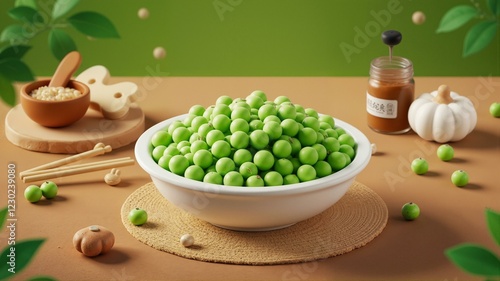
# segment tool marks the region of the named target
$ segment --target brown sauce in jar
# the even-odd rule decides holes
[[[414,99],[414,91],[413,68],[411,62],[406,59],[398,57],[380,57],[371,62],[370,77],[367,90],[366,106],[367,110],[367,122],[369,127],[377,132],[388,134],[400,134],[408,132],[411,129],[408,121],[408,114],[409,108]]]

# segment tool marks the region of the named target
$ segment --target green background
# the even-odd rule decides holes
[[[126,0],[83,0],[66,17],[80,11],[93,11],[103,14],[111,20],[120,34],[121,39],[90,39],[70,27],[65,29],[74,39],[83,59],[81,70],[96,64],[107,66],[113,76],[146,76],[150,75],[167,76],[367,76],[370,62],[375,57],[387,55],[389,49],[380,41],[380,32],[389,29],[398,29],[403,35],[403,41],[395,50],[395,55],[406,57],[413,61],[416,76],[500,76],[500,37],[498,30],[494,41],[485,50],[466,58],[462,57],[463,40],[468,29],[480,20],[475,19],[455,31],[439,34],[435,32],[440,20],[447,10],[459,4],[472,5],[477,2],[480,9],[487,11],[486,0],[469,1],[415,0],[154,0],[147,1]],[[29,40],[33,47],[26,55],[24,60],[38,77],[51,75],[58,63],[49,51],[46,31]],[[15,22],[7,16],[7,11],[14,6],[14,1],[0,1],[0,29]],[[423,25],[415,25],[411,18],[414,11],[423,11],[427,17]],[[152,50],[158,46],[165,47],[167,54],[164,59],[154,59]],[[357,52],[347,56],[341,50],[341,44],[353,46]],[[140,19],[137,14],[139,9],[145,7],[151,12],[147,19]],[[51,1],[44,0],[40,6],[50,6]],[[392,12],[388,5],[397,6],[397,12]]]

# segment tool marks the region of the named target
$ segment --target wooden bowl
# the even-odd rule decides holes
[[[77,98],[59,101],[47,101],[34,98],[30,95],[32,91],[44,86],[48,86],[50,79],[46,79],[44,80],[40,80],[24,85],[21,89],[21,93],[20,98],[22,107],[27,116],[35,122],[46,127],[62,127],[71,125],[83,117],[90,105],[90,89],[83,83],[71,79],[66,87],[77,89],[83,94]]]

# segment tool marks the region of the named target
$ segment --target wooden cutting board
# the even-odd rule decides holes
[[[52,128],[44,127],[31,120],[24,112],[20,104],[10,110],[6,116],[5,121],[5,133],[8,140],[13,144],[28,150],[41,152],[70,154],[79,153],[92,149],[97,143],[101,142],[115,149],[125,146],[136,141],[143,132],[145,128],[145,117],[143,112],[140,107],[131,107],[128,113],[123,118],[112,120],[103,118],[101,113],[95,110],[89,108],[85,116],[75,123],[69,126],[60,128]]]

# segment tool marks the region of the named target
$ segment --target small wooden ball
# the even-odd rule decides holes
[[[420,25],[424,23],[426,19],[426,17],[424,13],[420,11],[417,11],[413,13],[412,18],[413,23],[417,25]]]
[[[193,245],[194,243],[194,237],[192,235],[188,234],[184,234],[180,239],[181,244],[185,247],[189,247]]]

